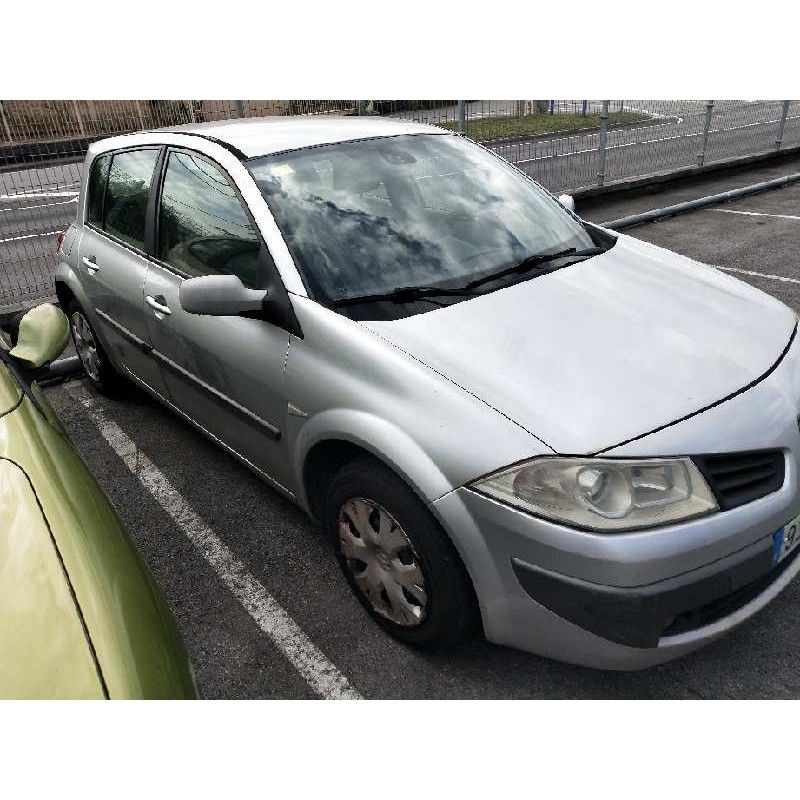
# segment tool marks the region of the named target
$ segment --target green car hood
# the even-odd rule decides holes
[[[41,697],[180,698],[198,695],[193,675],[171,613],[123,528],[114,509],[59,426],[41,391],[35,385],[31,397],[21,392],[4,364],[0,363],[0,443],[0,654],[0,696]]]
[[[77,606],[72,595],[48,527],[26,475],[14,462],[0,457],[0,606],[2,617],[0,624],[0,698],[103,698],[103,688]]]

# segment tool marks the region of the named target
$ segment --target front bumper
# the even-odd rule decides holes
[[[794,457],[787,451],[785,483],[781,490],[739,508],[674,525],[622,534],[599,534],[576,530],[534,517],[461,487],[432,504],[434,510],[451,534],[472,576],[481,607],[485,634],[489,640],[572,663],[603,669],[639,669],[670,660],[719,638],[767,604],[800,571],[800,558],[794,556],[773,568],[774,532],[800,512],[797,466]]]
[[[772,600],[800,571],[800,555],[770,573],[767,552],[775,532],[800,513],[798,401],[800,397],[800,337],[796,337],[789,352],[768,378],[718,405],[681,422],[609,450],[604,455],[635,458],[782,449],[785,456],[784,484],[779,490],[741,506],[677,524],[627,533],[601,534],[577,530],[529,515],[461,487],[437,499],[431,507],[459,550],[475,586],[487,639],[565,661],[604,669],[639,669],[677,658],[726,634]],[[587,603],[587,585],[594,597]]]
[[[607,640],[634,648],[655,648],[675,635],[695,631],[724,619],[758,598],[788,570],[800,553],[799,549],[778,565],[773,564],[774,538],[769,536],[718,562],[676,577],[642,587],[626,588],[604,586],[559,575],[515,559],[511,565],[523,589],[535,601],[566,620]]]

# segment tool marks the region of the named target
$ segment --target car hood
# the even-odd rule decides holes
[[[657,247],[621,235],[613,248],[591,259],[474,299],[395,321],[367,321],[363,325],[504,414],[559,453],[582,454],[599,452],[692,414],[739,391],[765,375],[781,357],[793,334],[797,317],[781,302],[719,271]]]

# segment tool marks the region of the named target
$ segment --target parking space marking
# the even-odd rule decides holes
[[[33,192],[22,191],[18,193],[6,194],[0,195],[0,200],[9,201],[15,201],[33,198],[68,197],[75,197],[79,195],[79,191],[76,190],[72,191]]]
[[[800,216],[795,215],[777,214],[728,209],[714,208],[709,210],[725,213],[753,216],[766,217],[772,217],[786,219],[800,220]]]
[[[747,275],[755,277],[764,278],[784,282],[800,284],[800,279],[791,278],[789,277],[736,268],[729,267],[715,266],[715,268],[724,271]]]
[[[22,240],[39,237],[46,236],[56,235],[62,232],[60,231],[52,231],[54,232],[35,233],[22,235],[14,237],[4,239],[0,239],[0,243],[4,243]]]
[[[19,212],[38,208],[42,208],[61,205],[74,204],[78,203],[78,197],[76,196],[70,200],[27,206],[0,208],[0,212]]]
[[[83,407],[103,437],[132,473],[191,542],[258,625],[319,696],[328,699],[363,699],[358,692],[338,669],[313,643],[276,600],[190,506],[164,475],[137,446],[115,421],[109,418],[84,386],[73,384],[66,387],[67,394]]]

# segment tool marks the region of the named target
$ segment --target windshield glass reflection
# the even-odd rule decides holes
[[[392,137],[312,148],[258,159],[249,165],[314,296],[326,302],[391,291],[399,287],[428,286],[459,286],[479,277],[498,272],[534,254],[592,247],[593,243],[585,228],[536,185],[501,160],[461,137],[435,134]]]

